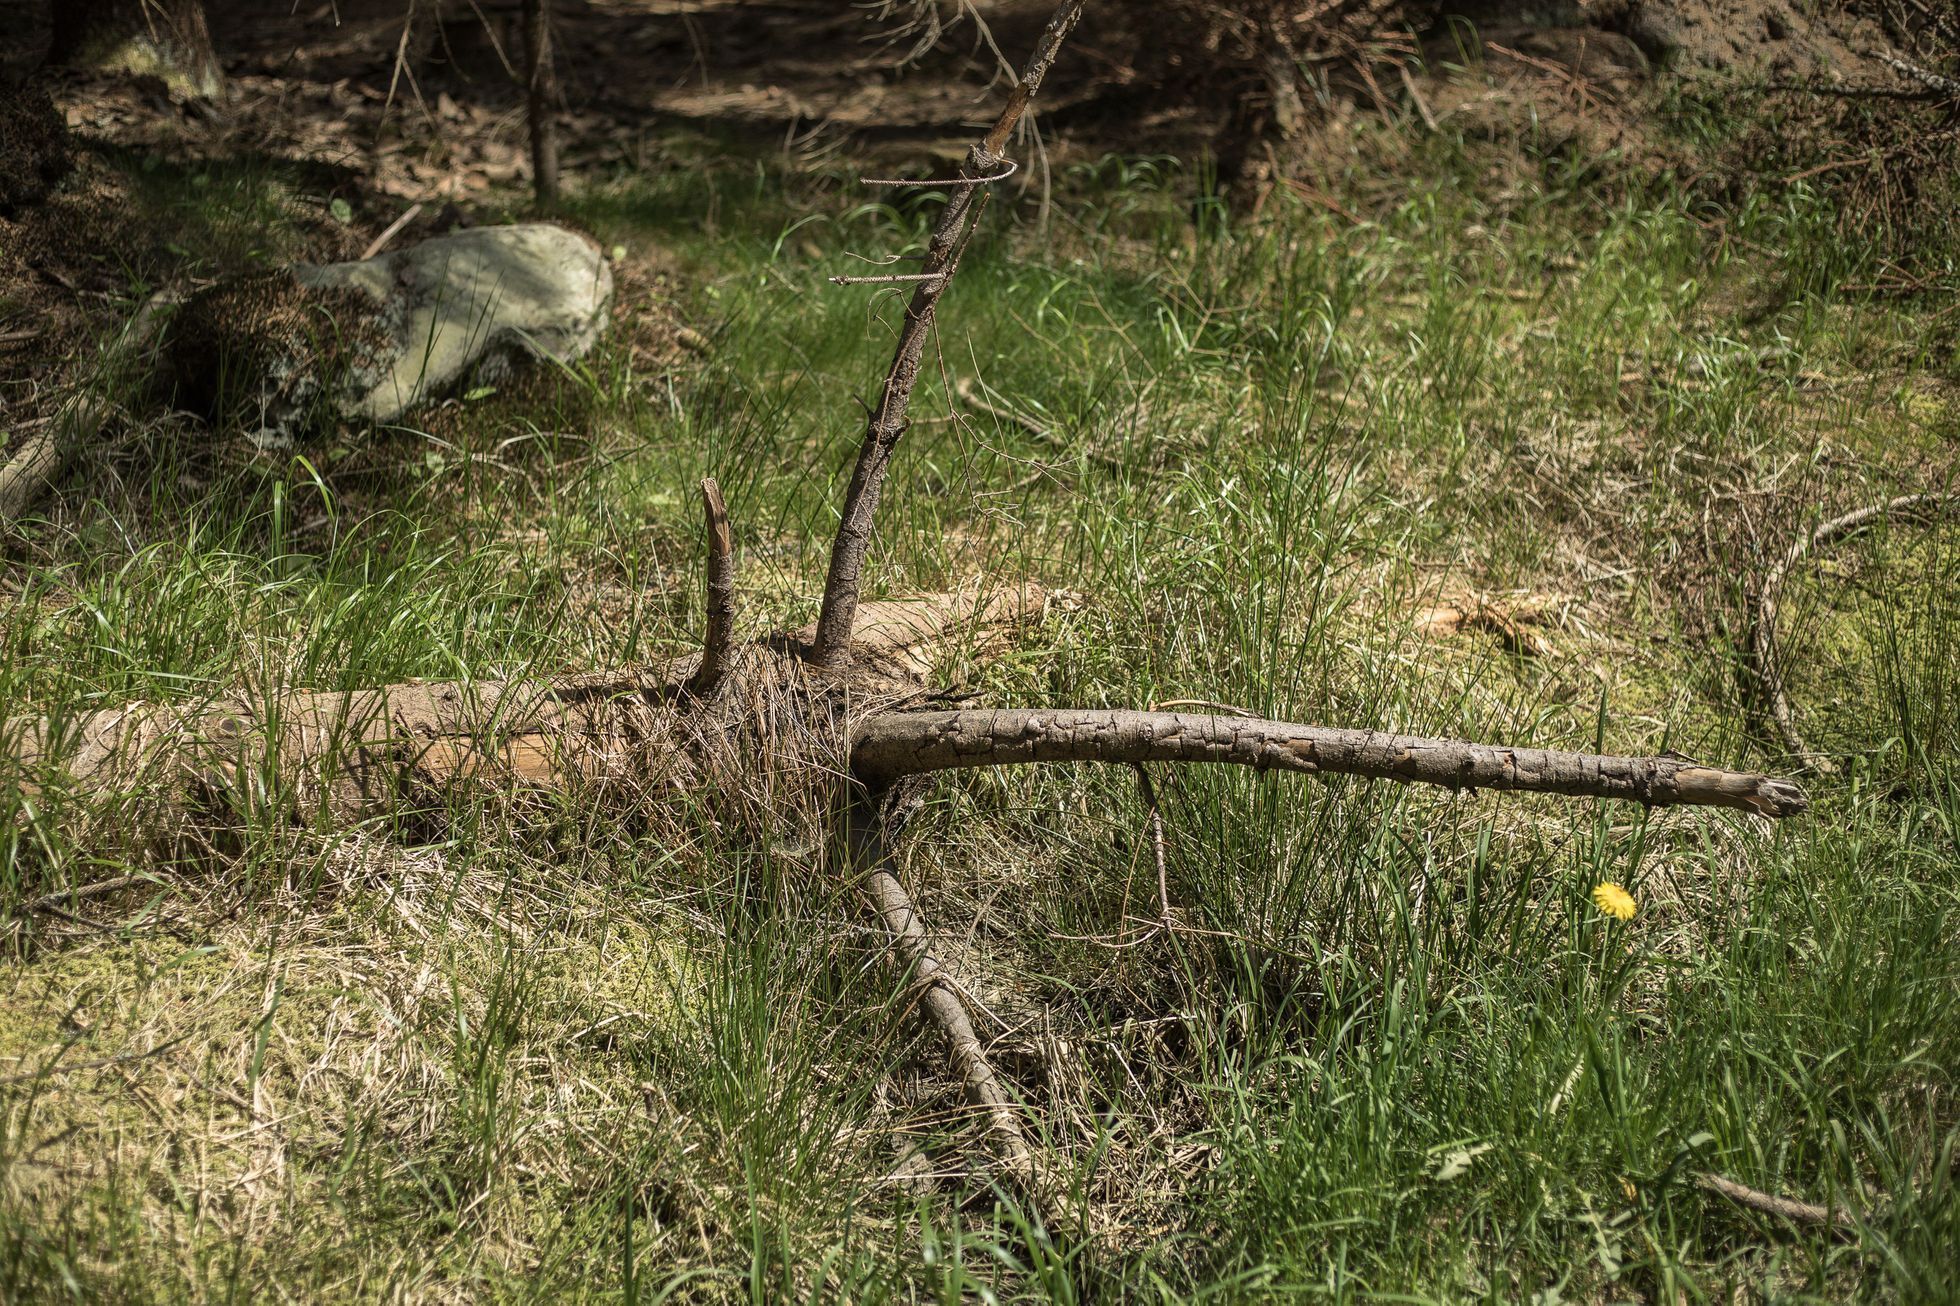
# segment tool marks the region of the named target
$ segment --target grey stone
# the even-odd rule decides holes
[[[491,384],[540,359],[569,363],[590,350],[607,324],[613,277],[599,246],[583,236],[556,225],[536,223],[465,230],[359,262],[296,266],[221,282],[187,302],[172,329],[171,363],[181,402],[244,428],[260,443],[284,443],[321,416],[384,424],[464,383]]]
[[[542,358],[567,363],[588,352],[605,326],[613,285],[611,272],[599,247],[587,237],[547,223],[463,230],[365,261],[293,269],[301,286],[316,291],[356,290],[374,300],[387,345],[351,368],[336,406],[343,415],[378,422],[392,422],[408,409],[466,380],[492,384],[519,366]]]

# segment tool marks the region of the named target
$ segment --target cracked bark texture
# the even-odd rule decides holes
[[[940,770],[1036,762],[1210,762],[1306,773],[1337,773],[1466,789],[1514,790],[1635,800],[1649,805],[1703,805],[1729,807],[1776,818],[1803,812],[1808,801],[1796,784],[1770,777],[1727,771],[1673,756],[1627,757],[1507,747],[1362,730],[1320,727],[1259,719],[1171,712],[1005,709],[892,713],[871,717],[858,724],[852,742],[852,767],[864,782],[875,787],[900,776]]]
[[[939,299],[950,282],[975,195],[1002,163],[999,153],[1030,104],[1064,40],[1079,19],[1087,0],[1063,0],[1042,34],[1002,112],[987,136],[970,150],[960,169],[961,184],[950,188],[947,203],[929,239],[919,283],[912,294],[878,406],[870,416],[847,492],[827,571],[821,612],[808,657],[816,666],[836,666],[847,660],[861,585],[864,560],[891,458],[907,427],[907,415]]]

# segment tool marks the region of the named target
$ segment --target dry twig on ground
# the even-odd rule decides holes
[[[1953,509],[1957,501],[1951,494],[1920,493],[1901,496],[1830,519],[1798,539],[1765,577],[1757,601],[1751,640],[1756,672],[1766,697],[1766,709],[1791,755],[1805,768],[1821,772],[1834,770],[1833,762],[1805,740],[1796,725],[1777,651],[1777,624],[1782,594],[1791,572],[1808,556],[1875,523],[1892,517],[1915,522],[1933,520]]]
[[[1698,1186],[1743,1207],[1803,1224],[1824,1224],[1834,1226],[1839,1232],[1847,1232],[1856,1228],[1856,1218],[1845,1208],[1830,1208],[1764,1192],[1709,1172],[1702,1172],[1695,1177]]]

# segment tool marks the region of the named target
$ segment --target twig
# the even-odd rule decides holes
[[[893,179],[859,178],[858,184],[871,187],[942,188],[993,184],[1011,177],[1018,171],[1019,163],[1013,160],[1000,160],[1004,165],[1001,171],[993,175],[973,178],[917,179],[897,178]]]
[[[420,202],[415,202],[399,216],[365,247],[359,257],[362,262],[379,255],[392,239],[422,212],[424,205]]]
[[[1249,719],[1256,718],[1257,714],[1243,708],[1210,700],[1198,699],[1176,699],[1153,702],[1148,709],[1153,712],[1174,708],[1193,707],[1202,707],[1211,712]]]
[[[1768,1193],[1709,1172],[1700,1172],[1694,1178],[1698,1186],[1746,1208],[1802,1224],[1827,1224],[1844,1233],[1856,1229],[1856,1217],[1847,1209],[1826,1207]]]
[[[1355,226],[1367,225],[1365,220],[1330,196],[1293,178],[1283,176],[1279,182],[1297,196],[1329,210]]]
[[[1400,78],[1425,126],[1432,133],[1438,130],[1438,121],[1420,90],[1406,63],[1397,65]]]
[[[976,193],[997,175],[1007,141],[1024,114],[1062,44],[1080,17],[1087,0],[1061,0],[992,129],[969,152],[928,243],[923,273],[937,279],[920,281],[910,301],[878,406],[870,416],[847,493],[832,550],[816,634],[806,656],[816,666],[834,666],[848,660],[850,635],[859,598],[864,559],[890,460],[907,427],[907,414],[939,299],[950,282]]]
[[[708,549],[706,580],[706,611],[707,621],[702,660],[687,686],[697,697],[712,694],[722,683],[734,661],[735,569],[730,528],[722,494],[714,478],[703,478],[700,487]]]
[[[95,374],[62,404],[51,423],[24,442],[0,466],[0,526],[6,526],[22,515],[60,474],[75,448],[93,437],[110,417],[111,407],[95,390],[119,380],[121,371],[152,342],[161,324],[162,309],[180,302],[176,292],[161,291],[151,296],[104,348]]]
[[[1897,514],[1907,520],[1930,520],[1951,509],[1957,501],[1953,496],[1940,493],[1920,493],[1901,496],[1825,521],[1807,535],[1800,537],[1765,577],[1758,599],[1751,641],[1756,670],[1766,695],[1768,712],[1790,753],[1805,767],[1825,774],[1835,769],[1831,761],[1808,744],[1797,729],[1776,653],[1776,629],[1781,593],[1792,570],[1811,553],[1858,532],[1875,521]]]
[[[864,870],[864,897],[891,933],[894,951],[910,969],[919,987],[919,1004],[947,1039],[949,1055],[972,1104],[984,1114],[1007,1172],[1027,1193],[1044,1201],[1051,1190],[1023,1129],[1019,1108],[992,1067],[949,974],[933,952],[924,922],[896,875],[879,812],[884,790],[859,792],[847,812],[847,835],[856,864]]]
[[[1859,99],[1864,98],[1915,101],[1926,101],[1940,98],[1939,93],[1931,90],[1907,90],[1898,88],[1852,84],[1839,86],[1813,82],[1794,83],[1774,81],[1765,88],[1771,92],[1805,94],[1828,98]]]
[[[956,395],[966,406],[1002,422],[1018,426],[1036,438],[1045,438],[1049,433],[1049,429],[1032,417],[991,403],[980,397],[975,386],[970,378],[962,378],[955,387]]]
[[[1919,66],[1880,50],[1874,54],[1877,59],[1901,74],[1947,96],[1960,96],[1960,80]]]
[[[1152,827],[1152,837],[1158,884],[1159,907],[1163,926],[1168,929],[1174,923],[1169,893],[1165,828],[1155,788],[1147,769],[1142,763],[1134,763],[1133,767],[1138,781],[1139,791]]]
[[[32,900],[23,905],[23,913],[60,912],[65,903],[104,896],[141,885],[155,884],[155,880],[139,875],[125,875],[105,880],[55,891]]]
[[[834,276],[828,279],[834,284],[843,285],[913,283],[936,282],[946,279],[947,273],[920,273],[918,274],[894,274],[874,276]]]
[[[859,723],[850,755],[854,771],[869,785],[936,770],[1041,762],[1086,761],[1129,763],[1148,761],[1212,762],[1308,773],[1339,773],[1464,789],[1496,789],[1627,799],[1653,805],[1720,805],[1778,818],[1802,813],[1808,801],[1796,784],[1780,779],[1717,769],[1672,756],[1630,757],[1562,752],[1221,716],[1100,709],[1003,709],[880,714]]]

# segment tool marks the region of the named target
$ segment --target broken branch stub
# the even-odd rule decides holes
[[[701,697],[718,690],[734,660],[735,570],[731,535],[725,504],[717,482],[712,478],[704,478],[700,486],[708,548],[706,576],[706,627],[702,660],[688,684],[690,692]]]
[[[1062,0],[1043,32],[1003,110],[985,137],[970,149],[929,241],[921,273],[911,299],[877,407],[871,413],[846,495],[831,554],[815,636],[805,656],[813,664],[829,668],[848,660],[850,637],[860,593],[864,559],[891,458],[906,429],[909,406],[940,297],[951,281],[975,196],[983,186],[1002,177],[1000,151],[1026,111],[1061,46],[1080,17],[1087,0]]]
[[[1165,712],[1011,709],[886,713],[863,720],[854,731],[851,754],[855,774],[873,788],[902,776],[931,771],[1036,762],[1087,761],[1133,763],[1156,761],[1209,762],[1308,773],[1337,773],[1466,789],[1497,789],[1627,799],[1651,805],[1725,806],[1775,818],[1796,815],[1808,806],[1802,789],[1787,780],[1714,768],[1673,756],[1628,757],[1512,747],[1246,718]]]

